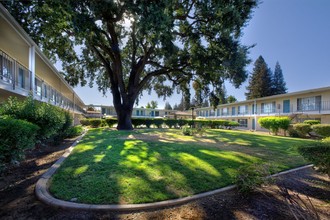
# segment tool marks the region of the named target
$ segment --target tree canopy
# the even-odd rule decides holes
[[[118,129],[132,129],[131,116],[134,104],[142,94],[142,91],[154,89],[159,96],[165,98],[172,95],[175,88],[184,93],[184,97],[188,100],[189,82],[198,79],[205,86],[211,86],[212,93],[217,96],[224,81],[229,80],[235,87],[239,87],[247,78],[246,66],[250,61],[247,57],[249,46],[245,46],[240,43],[241,29],[250,18],[253,10],[258,5],[258,0],[164,0],[160,1],[122,0],[97,1],[83,0],[56,0],[48,1],[3,1],[4,5],[41,48],[48,57],[61,60],[65,77],[68,82],[74,86],[80,83],[82,86],[96,82],[100,91],[111,91],[118,118]]]

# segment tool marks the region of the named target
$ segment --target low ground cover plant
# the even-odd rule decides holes
[[[238,173],[235,178],[235,183],[242,194],[246,195],[254,191],[257,191],[262,185],[266,185],[272,183],[274,179],[270,178],[270,175],[275,172],[276,169],[271,164],[267,163],[255,163],[247,166],[243,166],[238,169]]]

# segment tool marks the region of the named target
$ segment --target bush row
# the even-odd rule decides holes
[[[80,133],[72,127],[72,118],[70,113],[60,108],[47,103],[44,103],[34,100],[31,96],[21,101],[15,97],[11,97],[0,106],[1,129],[0,140],[0,166],[4,166],[5,163],[18,160],[22,158],[23,153],[26,148],[32,147],[37,143],[53,142],[57,142],[69,136]]]
[[[330,124],[312,124],[312,125],[308,123],[296,123],[298,124],[293,124],[289,129],[289,135],[293,137],[305,137],[311,133],[312,132],[313,132],[322,137],[330,137]]]
[[[143,126],[149,128],[152,126],[159,128],[165,127],[172,128],[181,128],[185,125],[189,125],[189,126],[193,125],[200,128],[202,127],[217,128],[224,128],[222,127],[228,128],[235,127],[239,126],[239,123],[234,121],[220,120],[201,120],[181,119],[177,119],[147,118],[132,118],[132,125],[136,128]],[[80,120],[80,123],[85,126],[98,127],[104,126],[105,124],[112,128],[117,122],[117,118],[109,118],[107,119],[86,119]]]

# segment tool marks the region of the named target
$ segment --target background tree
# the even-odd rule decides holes
[[[258,56],[260,57],[255,61],[254,66],[254,68],[249,80],[249,84],[247,88],[248,92],[245,94],[247,99],[250,99],[263,97],[272,95],[272,74],[265,61],[262,56]]]
[[[229,103],[232,103],[237,102],[236,96],[235,98],[233,95],[229,95],[231,96],[228,96],[226,100],[228,104]]]
[[[118,122],[117,129],[133,129],[131,119],[134,104],[144,89],[154,89],[159,96],[165,97],[172,96],[174,88],[197,78],[203,79],[203,85],[211,85],[215,90],[220,86],[219,81],[228,80],[237,88],[248,78],[245,68],[249,61],[247,55],[249,47],[240,44],[241,29],[250,18],[253,9],[257,6],[258,0],[238,0],[234,1],[204,0],[197,1],[191,0],[135,1],[125,0],[94,1],[86,0],[79,0],[21,1],[6,1],[2,2],[5,6],[42,49],[49,58],[61,60],[66,80],[73,86],[81,83],[82,87],[90,78],[90,87],[95,82],[103,93],[110,89],[113,97],[113,104],[117,112]],[[167,82],[172,82],[170,86]]]
[[[285,83],[281,67],[278,61],[275,66],[275,70],[274,71],[272,83],[273,87],[272,95],[283,94],[287,93],[286,82]]]
[[[172,110],[172,106],[168,103],[170,102],[165,102],[165,106],[164,109],[167,110]]]
[[[146,106],[147,109],[157,109],[158,105],[158,102],[156,101],[151,101],[150,103],[148,102]]]

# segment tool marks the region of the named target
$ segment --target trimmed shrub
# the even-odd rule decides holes
[[[100,127],[102,123],[102,120],[100,119],[89,119],[89,120],[91,127],[96,128]]]
[[[132,124],[134,127],[135,128],[136,128],[143,125],[145,126],[145,120],[147,119],[143,118],[132,118]]]
[[[312,131],[311,125],[302,123],[298,123],[293,125],[293,129],[296,131],[299,137],[306,137],[307,134]]]
[[[324,137],[330,137],[330,124],[315,124],[312,126],[312,130],[319,135],[323,136]]]
[[[164,123],[164,120],[159,118],[156,118],[155,120],[154,118],[152,124],[156,126],[157,128],[161,128],[163,123]]]
[[[90,120],[88,119],[83,119],[81,120],[80,121],[81,125],[84,126],[90,126]]]
[[[82,126],[80,125],[76,125],[78,126],[73,126],[69,128],[66,132],[66,137],[71,138],[78,136],[82,134],[84,130]]]
[[[105,120],[105,121],[110,128],[112,128],[116,123],[117,125],[118,121],[116,118],[108,118],[106,119]],[[132,121],[133,123],[133,120]]]
[[[302,123],[311,125],[320,124],[320,121],[318,120],[306,120]]]
[[[176,127],[177,121],[176,119],[165,119],[164,121],[165,125],[169,127],[169,128]]]
[[[20,160],[23,158],[25,149],[34,147],[36,138],[37,132],[40,128],[38,126],[26,121],[17,119],[9,118],[0,119],[0,164],[2,165],[16,160]]]
[[[298,146],[298,152],[307,160],[311,162],[316,166],[318,167],[320,171],[325,172],[330,178],[330,142],[325,141],[327,142],[313,142]]]
[[[283,129],[284,131],[288,130],[290,124],[290,120],[291,121],[289,117],[262,117],[264,118],[259,118],[258,122],[261,126],[261,127],[265,128],[269,130],[276,135],[278,134],[279,129]]]

